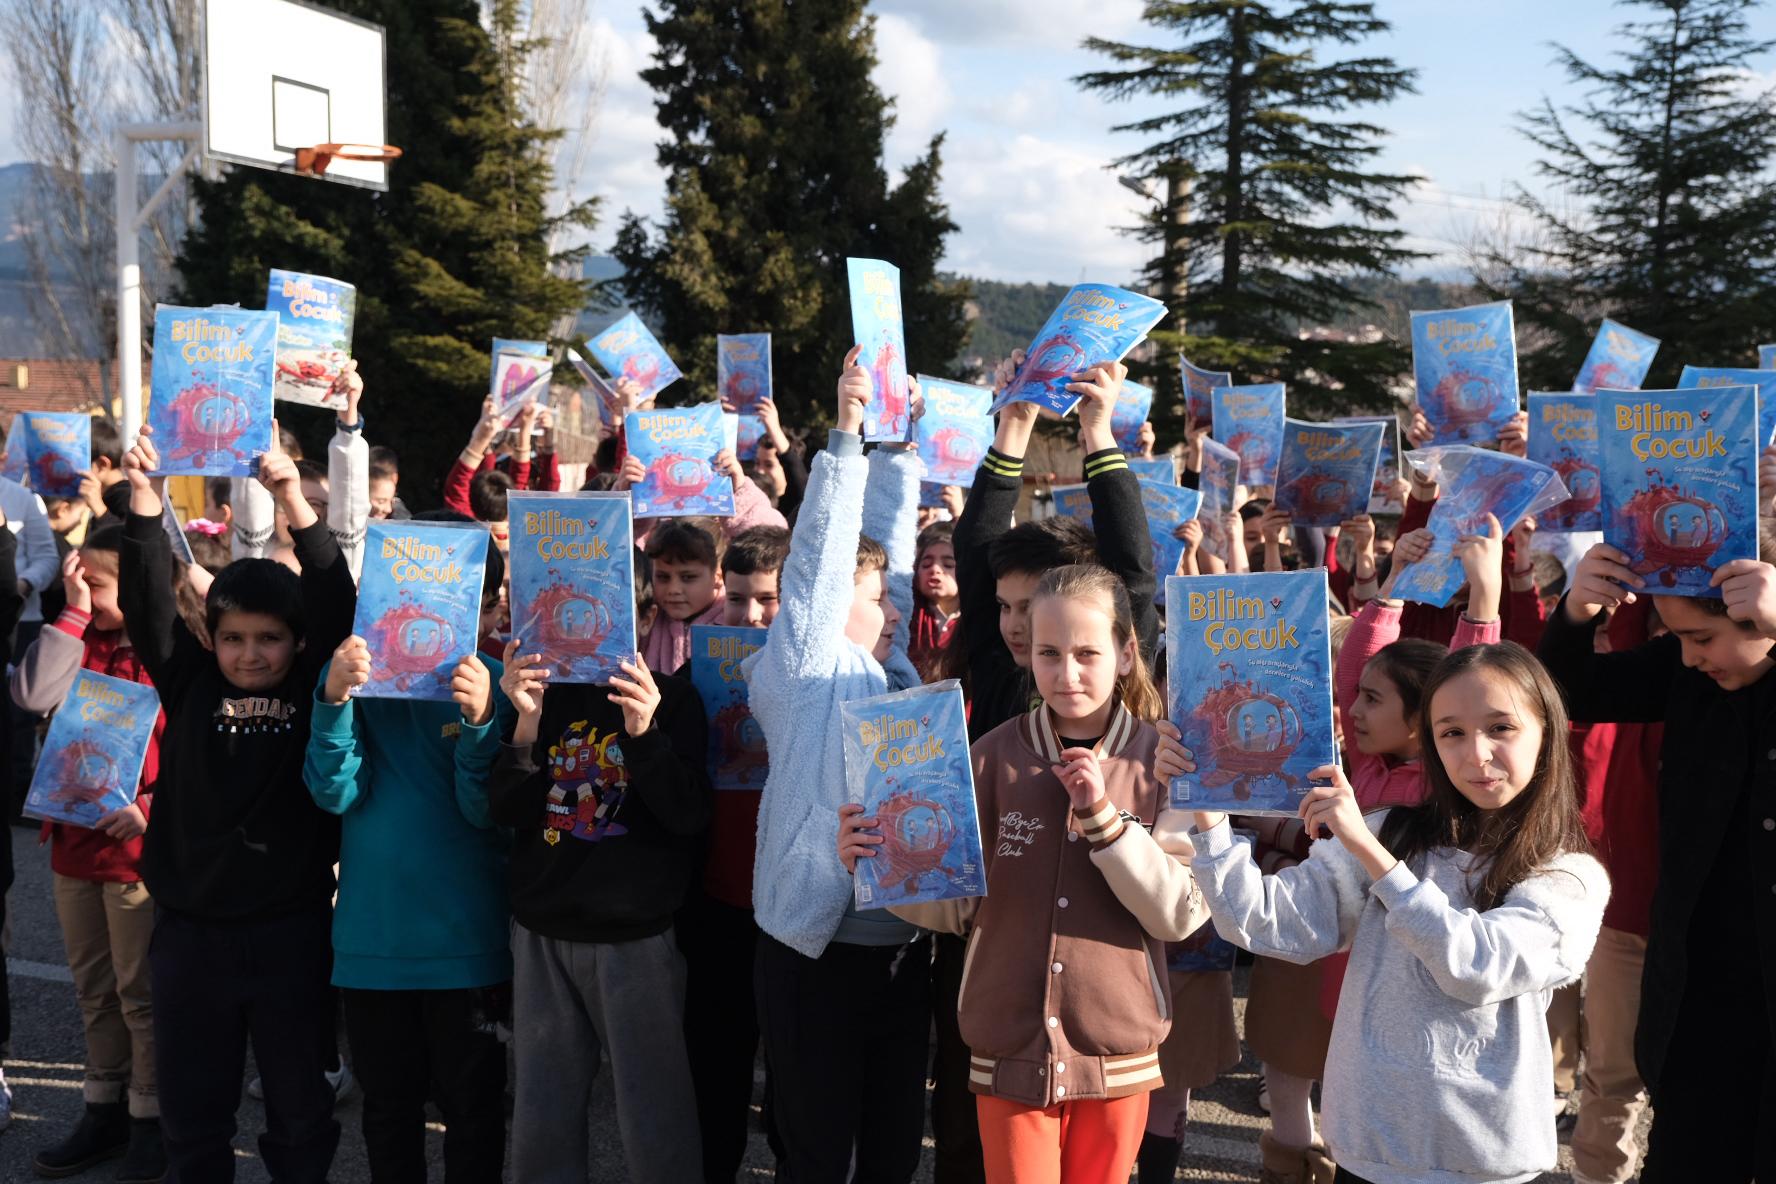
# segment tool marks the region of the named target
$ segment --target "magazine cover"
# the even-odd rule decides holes
[[[1205,438],[1199,484],[1202,500],[1198,515],[1203,525],[1203,549],[1226,562],[1232,552],[1225,525],[1225,517],[1235,509],[1235,500],[1238,496],[1240,460],[1236,453],[1212,438]]]
[[[513,635],[523,640],[523,652],[540,654],[553,682],[604,684],[636,655],[631,507],[628,494],[611,492],[553,493],[512,491],[508,497],[510,588],[509,598]]]
[[[496,355],[494,361],[494,378],[491,393],[495,400],[497,420],[502,428],[511,428],[530,402],[547,404],[553,368],[549,358],[507,350]]]
[[[629,378],[640,386],[643,400],[653,398],[683,375],[658,341],[635,313],[630,311],[587,343],[594,357],[613,378]]]
[[[1762,344],[1757,347],[1760,369],[1776,369],[1776,344]]]
[[[709,625],[692,625],[690,677],[701,698],[709,725],[708,768],[715,791],[762,790],[769,769],[763,732],[750,713],[747,685],[741,671],[741,661],[764,645],[768,629]]]
[[[946,485],[925,480],[920,480],[918,508],[944,508],[943,491]]]
[[[1129,457],[1125,459],[1129,468],[1139,478],[1165,484],[1178,485],[1176,463],[1169,454],[1151,458]]]
[[[250,476],[272,443],[274,374],[278,326],[276,313],[227,307],[196,308],[161,305],[156,307],[150,400],[146,415],[161,461],[160,475]]]
[[[1600,391],[1597,397],[1604,540],[1630,555],[1632,569],[1646,580],[1643,594],[1721,598],[1719,589],[1708,586],[1715,569],[1728,561],[1758,556],[1757,477],[1757,396],[1754,388],[1745,385],[1702,389],[1635,392]]]
[[[20,412],[15,418],[30,488],[41,497],[74,498],[79,496],[82,475],[92,468],[91,437],[91,418],[87,413]]]
[[[1573,394],[1592,395],[1599,389],[1638,390],[1644,380],[1661,341],[1605,317],[1572,388]]]
[[[22,414],[15,414],[8,427],[5,443],[5,456],[4,463],[0,465],[0,475],[21,484],[29,484],[29,473],[27,459],[22,441],[24,429]]]
[[[1335,417],[1332,422],[1341,424],[1356,423],[1377,423],[1383,425],[1381,447],[1368,508],[1370,514],[1402,514],[1405,508],[1396,495],[1395,484],[1402,476],[1400,464],[1400,431],[1398,419],[1391,415],[1353,415]]]
[[[1159,483],[1143,479],[1139,481],[1153,550],[1153,560],[1156,576],[1161,579],[1176,573],[1185,546],[1182,540],[1174,537],[1174,531],[1186,522],[1196,518],[1202,501],[1201,492],[1171,483]]]
[[[1436,433],[1433,444],[1494,442],[1518,410],[1518,383],[1511,303],[1507,301],[1449,310],[1410,313],[1415,384],[1418,403]]]
[[[620,400],[614,387],[574,349],[570,348],[565,351],[568,361],[586,384],[588,393],[598,412],[600,422],[606,429],[618,427],[622,418],[618,411]]]
[[[163,499],[162,530],[167,536],[175,559],[189,566],[196,562],[186,532],[186,528],[179,518],[170,499]]]
[[[82,669],[59,709],[52,716],[21,813],[46,821],[91,828],[101,816],[134,802],[160,702],[154,687]]]
[[[903,327],[899,268],[883,261],[851,257],[847,261],[850,305],[855,343],[862,348],[857,361],[872,375],[873,392],[865,410],[862,437],[864,441],[903,441],[908,438],[909,414],[908,370]]]
[[[982,842],[967,739],[965,706],[958,681],[948,680],[916,688],[841,704],[848,796],[865,806],[865,815],[878,819],[878,832],[885,837],[872,858],[858,859],[854,885],[854,904],[862,909],[986,895]]]
[[[1075,519],[1089,525],[1092,521],[1092,507],[1087,484],[1077,484],[1052,487],[1051,494],[1054,514]]]
[[[1758,370],[1735,368],[1696,367],[1686,365],[1680,375],[1677,389],[1683,390],[1741,385],[1755,387],[1757,407],[1757,442],[1760,449],[1776,441],[1776,369]]]
[[[1153,398],[1153,388],[1125,379],[1121,395],[1112,411],[1111,428],[1118,447],[1128,456],[1140,451],[1140,428],[1150,417]]]
[[[1037,334],[1022,365],[993,403],[994,412],[1013,401],[1027,401],[1063,416],[1072,410],[1080,397],[1064,389],[1079,373],[1104,362],[1121,360],[1164,316],[1167,310],[1162,302],[1109,285],[1090,283],[1074,286]]]
[[[1257,815],[1294,815],[1310,788],[1309,771],[1335,762],[1327,580],[1325,570],[1166,578],[1167,713],[1196,757],[1197,771],[1173,779],[1169,799],[1173,808]]]
[[[716,472],[713,459],[726,446],[723,413],[718,402],[692,407],[629,412],[625,420],[625,437],[630,454],[640,460],[647,472],[642,482],[631,489],[634,517],[730,516],[734,513],[732,478]]]
[[[973,478],[994,437],[995,422],[988,409],[992,401],[991,389],[922,375],[917,376],[925,401],[924,415],[913,424],[913,437],[923,469],[923,479],[936,484],[971,488]]]
[[[1187,420],[1192,425],[1212,422],[1212,392],[1219,388],[1233,385],[1231,372],[1220,372],[1199,368],[1188,362],[1181,353],[1179,357],[1182,387],[1186,394]]]
[[[771,333],[717,335],[717,386],[720,400],[741,416],[736,451],[736,457],[744,462],[754,459],[759,441],[764,434],[764,426],[756,411],[757,403],[772,397]]]
[[[1351,518],[1366,513],[1372,498],[1386,425],[1380,422],[1352,423],[1314,423],[1285,419],[1281,455],[1277,468],[1274,504],[1291,512],[1295,526],[1335,527]]]
[[[1601,495],[1602,491],[1598,461],[1597,400],[1592,394],[1533,392],[1528,393],[1529,428],[1528,459],[1547,465],[1560,475],[1569,498],[1537,516],[1538,529],[1555,532],[1585,532],[1602,530]]]
[[[341,410],[346,406],[343,396],[335,396],[331,390],[351,352],[356,290],[353,285],[323,276],[271,269],[266,309],[278,315],[275,399]]]
[[[1240,483],[1247,485],[1253,492],[1273,486],[1281,447],[1285,414],[1285,387],[1281,382],[1217,388],[1212,394],[1212,435],[1240,456],[1241,462]]]
[[[366,640],[373,659],[370,681],[352,691],[357,696],[434,700],[451,699],[451,676],[457,664],[477,648],[489,532],[478,526],[373,519],[368,525],[352,632]]]
[[[1493,514],[1507,533],[1527,514],[1537,513],[1568,498],[1558,475],[1547,465],[1480,448],[1460,445],[1428,448],[1407,455],[1439,470],[1440,496],[1426,524],[1435,539],[1425,559],[1404,568],[1395,579],[1392,596],[1438,607],[1446,606],[1466,581],[1464,568],[1452,552],[1459,538],[1484,531],[1486,514]]]

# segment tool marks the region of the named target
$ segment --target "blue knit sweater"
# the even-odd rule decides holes
[[[907,450],[876,450],[866,461],[859,436],[833,431],[826,450],[815,457],[780,582],[781,605],[764,646],[743,663],[752,712],[765,737],[771,765],[761,799],[754,877],[755,918],[762,929],[807,957],[819,957],[838,929],[852,898],[852,882],[836,855],[837,807],[848,800],[841,736],[840,704],[919,684],[919,677],[906,657],[919,480],[917,455]],[[887,663],[877,663],[868,650],[843,637],[853,591],[858,535],[873,537],[888,551],[887,592],[902,616]]]

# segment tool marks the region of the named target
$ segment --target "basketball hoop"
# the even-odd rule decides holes
[[[396,146],[353,143],[329,143],[296,150],[294,166],[296,172],[316,176],[324,174],[333,159],[370,162],[392,162],[402,156],[402,150]]]

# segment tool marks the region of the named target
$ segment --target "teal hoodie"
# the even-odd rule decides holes
[[[317,805],[342,818],[339,890],[333,920],[334,986],[373,990],[431,990],[482,987],[512,978],[506,886],[508,835],[489,820],[486,787],[504,733],[512,731],[516,713],[498,687],[501,664],[483,656],[494,684],[495,714],[489,725],[466,724],[455,702],[365,698],[334,707],[321,699],[326,669],[317,683],[311,737],[306,753],[304,778]]]

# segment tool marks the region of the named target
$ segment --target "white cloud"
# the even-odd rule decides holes
[[[894,100],[895,124],[886,139],[885,161],[892,172],[919,156],[933,135],[940,130],[951,105],[952,95],[939,46],[923,36],[913,23],[898,15],[884,14],[877,18],[876,37],[877,62],[871,79],[884,94]]]
[[[1094,0],[1091,4],[1074,0],[880,0],[875,6],[880,13],[906,16],[916,20],[926,33],[945,43],[966,43],[976,48],[1009,45],[1075,49],[1086,36],[1123,37],[1139,24],[1143,6],[1141,0]]]
[[[590,136],[577,190],[604,199],[601,220],[593,239],[602,249],[608,246],[621,215],[630,210],[656,221],[663,213],[665,174],[655,160],[656,144],[662,133],[656,121],[653,90],[640,78],[640,71],[651,65],[656,42],[643,28],[626,34],[601,17],[593,23],[587,49],[595,69],[602,65],[606,79],[603,100]]]

